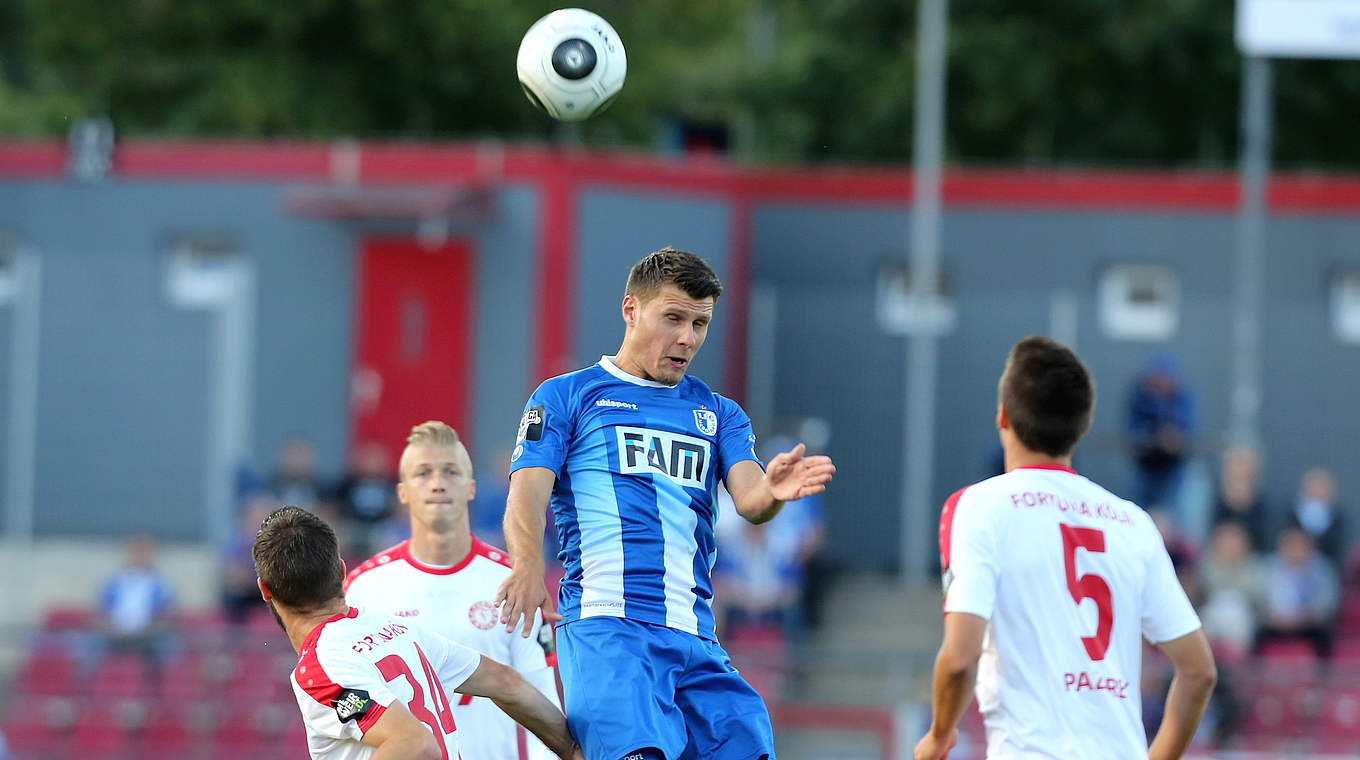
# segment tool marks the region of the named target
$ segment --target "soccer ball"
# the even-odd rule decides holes
[[[529,101],[553,118],[564,121],[579,121],[603,111],[620,91],[625,79],[627,64],[624,48],[615,30],[600,16],[578,7],[553,11],[536,22],[525,34],[518,51],[517,70],[519,80]]]

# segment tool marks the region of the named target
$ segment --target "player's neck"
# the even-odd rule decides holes
[[[285,631],[295,651],[299,653],[303,643],[312,632],[321,624],[338,614],[346,614],[350,609],[343,598],[338,598],[327,605],[316,610],[309,610],[305,612],[294,612],[286,610],[279,610],[279,615]]]
[[[628,349],[626,341],[613,356],[609,358],[615,367],[630,375],[646,380],[651,381],[655,379],[651,377],[643,370],[641,363],[636,360]]]
[[[455,565],[463,561],[472,550],[472,538],[469,527],[464,525],[458,529],[442,534],[421,528],[413,530],[409,546],[411,556],[419,562],[431,566],[447,567]]]
[[[1059,465],[1071,469],[1072,459],[1071,454],[1058,457],[1045,453],[1033,451],[1020,446],[1008,448],[1004,451],[1005,470],[1009,472],[1018,468],[1046,465]]]

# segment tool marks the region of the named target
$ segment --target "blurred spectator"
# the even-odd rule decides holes
[[[314,472],[315,462],[315,452],[313,444],[306,437],[296,436],[289,439],[280,453],[278,466],[270,481],[269,487],[281,504],[298,506],[311,510],[315,510],[321,500],[322,490],[320,482]]]
[[[395,466],[386,447],[378,441],[368,441],[356,447],[350,468],[334,490],[332,500],[348,528],[345,532],[349,539],[342,548],[344,556],[362,559],[374,553],[381,546],[376,546],[375,528],[391,516],[397,501],[395,492],[396,482],[393,476]]]
[[[718,557],[714,572],[715,598],[725,619],[719,624],[734,628],[778,624],[790,639],[799,639],[807,623],[814,623],[823,589],[819,582],[829,575],[829,570],[818,562],[825,537],[822,495],[816,495],[788,503],[773,521],[757,526],[749,523],[738,515],[725,488],[719,488],[716,533]],[[761,452],[766,461],[778,453],[792,449],[796,442],[790,438],[775,435],[768,440]]]
[[[715,595],[725,611],[725,626],[728,631],[748,626],[777,625],[789,633],[798,625],[797,608],[800,596],[799,573],[796,544],[788,539],[791,534],[776,530],[773,523],[755,525],[744,521],[728,533],[719,553],[715,573]]]
[[[1336,481],[1331,472],[1324,468],[1316,467],[1307,471],[1302,477],[1298,496],[1287,518],[1288,526],[1303,530],[1311,536],[1318,550],[1328,558],[1334,567],[1342,567],[1346,560],[1346,527],[1336,499],[1337,493]]]
[[[1150,358],[1138,380],[1128,402],[1126,427],[1135,467],[1134,501],[1146,509],[1176,509],[1188,453],[1197,425],[1197,413],[1193,393],[1182,379],[1178,362],[1168,353],[1158,353]]]
[[[1257,642],[1258,647],[1280,639],[1303,639],[1312,643],[1320,658],[1330,657],[1333,635],[1333,624],[1339,601],[1340,592],[1337,572],[1328,560],[1316,550],[1312,537],[1306,532],[1296,528],[1285,528],[1278,540],[1278,550],[1265,562],[1265,612]]]
[[[381,551],[388,547],[392,547],[411,538],[410,517],[409,507],[399,501],[393,505],[393,510],[389,517],[374,527],[371,533],[371,539],[376,551]]]
[[[1261,563],[1251,550],[1250,538],[1244,524],[1236,521],[1225,521],[1218,524],[1212,533],[1208,551],[1201,570],[1203,597],[1200,612],[1206,634],[1222,659],[1237,660],[1249,650],[1255,637],[1260,612],[1264,602],[1266,584]]]
[[[158,663],[170,643],[171,615],[174,605],[174,595],[171,587],[155,566],[155,547],[151,537],[137,534],[128,541],[125,565],[106,582],[100,594],[99,607],[101,616],[99,627],[109,650],[141,653],[153,666]]]
[[[1200,597],[1200,584],[1197,570],[1199,550],[1195,542],[1177,528],[1169,512],[1163,509],[1156,509],[1148,512],[1161,536],[1178,578],[1188,597],[1195,603]]]
[[[242,512],[236,529],[229,538],[222,555],[222,586],[221,595],[223,610],[229,622],[236,624],[244,623],[247,617],[260,608],[260,593],[256,584],[257,576],[252,555],[252,549],[256,534],[265,517],[277,506],[270,495],[258,495],[250,501]]]
[[[1246,446],[1230,446],[1222,456],[1219,484],[1212,522],[1215,527],[1228,522],[1236,523],[1245,530],[1252,552],[1265,552],[1268,548],[1268,527],[1269,513],[1262,494],[1259,481],[1259,460],[1254,450]]]

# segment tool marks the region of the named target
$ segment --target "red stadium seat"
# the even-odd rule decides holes
[[[54,651],[35,654],[22,666],[16,685],[18,694],[45,696],[61,696],[70,694],[73,686],[76,665],[72,659],[64,653]]]
[[[1349,634],[1360,635],[1360,589],[1353,589],[1344,596],[1339,612],[1338,629],[1343,636]]]
[[[78,756],[88,758],[115,758],[132,757],[135,750],[134,741],[149,719],[146,703],[135,700],[104,700],[96,699],[89,703],[76,720],[72,730],[72,751]]]
[[[97,665],[90,685],[92,694],[97,698],[105,699],[113,697],[145,697],[151,695],[153,684],[144,658],[136,655],[117,654],[107,657]]]
[[[1250,695],[1242,728],[1243,735],[1247,737],[1275,737],[1288,738],[1301,736],[1321,711],[1321,691],[1311,686],[1261,684]]]
[[[94,612],[90,609],[79,607],[55,607],[50,609],[45,613],[42,628],[47,631],[85,630],[90,628],[95,618]]]
[[[1313,645],[1307,641],[1296,639],[1273,640],[1265,644],[1259,652],[1266,665],[1282,665],[1289,667],[1314,664],[1316,660],[1316,654]]]
[[[69,699],[63,698],[42,697],[11,700],[5,719],[0,725],[13,756],[27,760],[45,760],[62,756],[70,743],[70,724],[74,717],[74,709]]]

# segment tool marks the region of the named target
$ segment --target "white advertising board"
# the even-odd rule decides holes
[[[1237,44],[1244,54],[1255,56],[1301,58],[1360,58],[1360,0],[1237,0],[1236,32]]]

